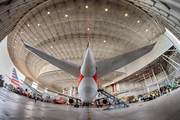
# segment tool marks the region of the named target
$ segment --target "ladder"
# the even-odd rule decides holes
[[[99,92],[108,98],[113,100],[113,102],[111,102],[109,106],[106,108],[102,110],[105,110],[115,109],[128,107],[130,106],[126,104],[123,100],[119,99],[116,97],[107,92],[102,89],[98,89],[98,93]],[[109,108],[112,106],[113,106],[113,108]]]

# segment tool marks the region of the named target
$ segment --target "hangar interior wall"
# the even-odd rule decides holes
[[[32,86],[32,84],[33,82],[26,77],[24,81],[26,83],[30,86]]]
[[[118,91],[114,91],[115,92],[121,92],[128,91],[130,92],[126,92],[122,94],[120,94],[121,97],[125,96],[125,97],[134,95],[136,97],[140,94],[144,94],[148,92],[147,89],[147,87],[144,87],[143,88],[144,84],[147,86],[148,86],[149,92],[151,92],[157,90],[158,90],[157,81],[158,79],[158,83],[160,87],[162,87],[166,84],[163,84],[163,82],[167,81],[167,76],[162,72],[154,76],[157,78],[154,78],[153,76],[147,79],[146,78],[146,85],[145,82],[145,81],[137,82],[128,82],[118,83],[113,86],[116,86],[116,90]],[[111,86],[109,86],[105,88],[106,91],[113,94],[113,89],[113,87]],[[132,90],[132,89],[137,88],[139,87],[139,89]],[[130,90],[132,91],[129,91]]]
[[[37,86],[37,89],[42,91],[46,90],[44,88]]]

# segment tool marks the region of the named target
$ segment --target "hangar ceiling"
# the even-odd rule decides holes
[[[102,60],[134,50],[150,44],[154,42],[153,40],[164,32],[166,26],[176,37],[180,38],[179,30],[179,18],[176,16],[179,15],[179,9],[173,4],[168,3],[166,0],[153,0],[149,1],[141,0],[70,0],[23,0],[4,0],[0,2],[0,27],[1,31],[0,36],[1,41],[8,34],[8,48],[9,54],[13,62],[20,71],[29,79],[41,85],[58,91],[62,91],[62,88],[70,86],[77,86],[77,79],[44,61],[27,50],[25,48],[22,44],[21,39],[22,39],[27,43],[57,57],[80,65],[87,42],[87,38],[89,15],[90,17],[90,28],[91,44],[94,56],[96,61]],[[99,80],[101,85],[105,83],[109,82],[123,74],[124,73],[116,71],[109,74]]]

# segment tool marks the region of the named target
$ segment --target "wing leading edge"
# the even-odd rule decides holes
[[[68,62],[62,59],[56,57],[44,52],[43,51],[36,48],[24,42],[23,41],[22,39],[22,41],[24,45],[26,48],[27,49],[36,55],[50,63],[55,66],[68,73],[72,75],[77,78],[79,78],[79,72],[80,66],[77,65],[70,62]]]
[[[97,72],[98,76],[96,77],[101,78],[103,76],[108,74],[128,64],[141,57],[151,51],[154,47],[156,43],[149,45],[144,47],[130,52],[117,56],[107,59],[100,61],[96,63],[97,67]]]

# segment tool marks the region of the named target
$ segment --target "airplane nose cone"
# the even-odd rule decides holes
[[[97,91],[91,87],[86,87],[84,88],[79,92],[81,97],[84,101],[85,102],[89,102],[90,104],[95,97],[96,97]]]

